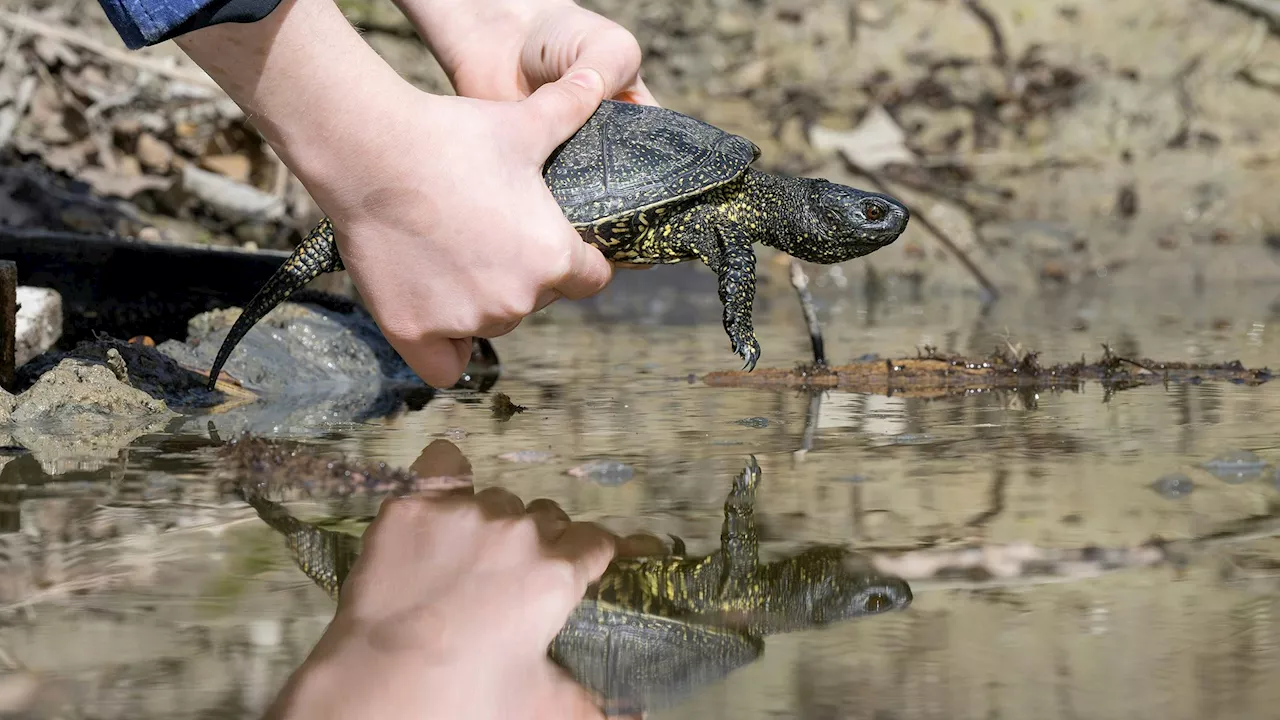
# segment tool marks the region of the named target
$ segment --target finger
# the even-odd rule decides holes
[[[534,312],[540,311],[562,297],[560,293],[552,288],[541,292],[535,305]]]
[[[533,519],[544,542],[553,543],[558,540],[571,521],[566,512],[554,501],[544,498],[538,498],[526,506],[526,512]]]
[[[605,82],[599,71],[589,67],[578,67],[555,82],[543,84],[519,104],[523,116],[522,126],[529,129],[531,136],[527,145],[539,165],[560,145],[580,129],[592,115],[605,97]]]
[[[595,32],[585,37],[572,64],[568,70],[568,75],[579,69],[588,68],[598,71],[604,83],[602,98],[614,96],[635,85],[638,80],[642,57],[642,51],[634,35],[621,26],[611,25],[606,29]]]
[[[522,323],[522,318],[507,322],[485,326],[480,328],[475,331],[475,336],[487,339],[493,339],[507,334],[515,330]]]
[[[574,567],[577,589],[584,593],[589,584],[601,576],[614,556],[616,548],[615,537],[605,529],[594,523],[586,522],[571,522],[555,543],[555,552],[570,561]]]
[[[472,476],[472,468],[470,462],[456,445],[446,439],[436,439],[427,445],[408,468],[424,480],[435,478],[459,478]]]
[[[613,274],[613,266],[595,246],[577,239],[573,244],[570,253],[570,263],[566,272],[553,285],[554,289],[565,298],[577,300],[589,297],[601,291],[611,281]]]
[[[386,333],[388,339],[396,350],[415,373],[426,383],[432,387],[441,389],[453,386],[463,374],[471,358],[472,346],[472,338],[431,338],[409,341],[402,339],[397,340],[392,333]]]
[[[524,503],[515,495],[503,488],[497,487],[489,487],[475,494],[475,503],[488,518],[492,519],[503,517],[517,516],[525,512]]]
[[[646,533],[637,533],[619,539],[616,543],[616,557],[640,557],[661,556],[667,554],[666,544],[656,536]]]

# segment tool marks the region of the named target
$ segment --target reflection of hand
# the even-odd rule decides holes
[[[412,466],[420,478],[437,478],[430,492],[386,501],[364,535],[364,548],[342,588],[338,611],[323,637],[281,695],[269,718],[302,718],[603,718],[591,696],[546,656],[548,646],[592,581],[598,578],[620,546],[628,554],[662,553],[662,543],[649,535],[619,539],[592,523],[572,522],[556,503],[541,498],[526,505],[509,491],[492,487],[479,492],[459,481],[470,475],[470,465],[453,444],[439,439],[428,446]]]

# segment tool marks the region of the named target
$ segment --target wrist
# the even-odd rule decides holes
[[[378,136],[377,128],[385,124],[388,110],[403,103],[407,90],[422,94],[401,78],[360,36],[331,0],[283,0],[273,13],[258,22],[220,24],[183,35],[174,41],[241,107],[252,124],[323,207],[337,192],[334,186],[352,172],[353,162],[369,152],[369,142]]]

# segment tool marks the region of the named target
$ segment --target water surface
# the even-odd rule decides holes
[[[696,293],[628,278],[591,303],[555,308],[497,342],[505,373],[495,388],[528,410],[504,421],[492,416],[489,395],[446,394],[417,411],[366,424],[335,425],[310,438],[317,448],[409,467],[431,441],[445,437],[471,462],[477,486],[504,485],[525,500],[552,497],[577,519],[597,520],[617,531],[681,535],[693,554],[716,548],[724,493],[750,453],[764,472],[757,510],[767,557],[818,542],[882,552],[959,547],[1130,548],[1156,537],[1172,541],[1205,536],[1277,513],[1280,385],[1178,384],[1105,393],[1099,385],[1035,395],[991,391],[941,399],[829,392],[813,417],[810,396],[791,390],[710,388],[689,376],[734,367],[705,276],[689,271]],[[905,612],[769,638],[762,659],[656,718],[1161,718],[1271,718],[1280,699],[1280,543],[1264,532],[1219,543],[1190,556],[1187,562],[1054,577],[937,577],[912,580],[916,602]],[[186,435],[144,437],[102,468],[51,474],[29,455],[17,455],[0,472],[4,509],[1,660],[45,677],[44,717],[69,704],[83,717],[236,718],[259,712],[322,631],[333,604],[294,568],[277,537],[232,496],[220,493],[202,421]],[[928,344],[946,352],[983,354],[999,346],[1038,350],[1046,363],[1098,357],[1104,341],[1124,354],[1168,360],[1280,366],[1272,290],[1263,287],[1107,288],[1004,300],[985,310],[968,295],[917,301],[908,290],[869,303],[857,288],[818,283],[832,362],[871,353],[903,357]],[[763,288],[757,311],[764,366],[788,366],[806,360],[807,340],[793,297],[779,275]],[[625,463],[633,473],[623,482],[577,477],[567,471],[597,459]],[[537,462],[514,462],[501,456],[518,450],[551,454]],[[319,511],[360,512],[359,502],[331,502]],[[1238,464],[1210,472],[1202,464],[1219,456]],[[811,447],[801,454],[807,422],[814,423]]]

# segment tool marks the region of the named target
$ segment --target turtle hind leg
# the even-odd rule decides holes
[[[258,321],[275,307],[314,279],[325,273],[343,270],[344,266],[338,252],[331,220],[326,216],[311,232],[245,307],[222,342],[209,374],[208,389],[214,389],[221,370],[238,343]]]
[[[735,478],[731,489],[724,503],[724,518],[721,534],[721,549],[726,561],[727,580],[732,581],[747,577],[754,571],[758,563],[759,541],[754,515],[756,495],[761,476],[761,470],[756,458],[752,454],[741,472]]]
[[[744,359],[743,369],[749,372],[753,370],[761,354],[761,349],[753,328],[752,317],[753,304],[756,291],[755,257],[751,242],[744,234],[733,228],[721,228],[719,232],[721,240],[721,265],[718,270],[720,299],[724,307],[723,324],[731,342],[733,352]]]

